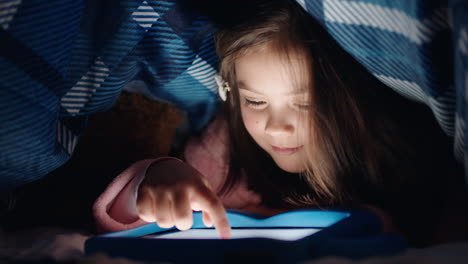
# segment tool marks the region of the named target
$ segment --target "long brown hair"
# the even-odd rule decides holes
[[[222,191],[227,192],[242,177],[246,177],[250,188],[261,193],[265,206],[295,208],[315,205],[324,206],[348,205],[365,200],[369,193],[380,192],[376,186],[382,186],[386,175],[391,175],[395,167],[401,166],[405,150],[403,143],[396,145],[400,136],[384,105],[376,99],[379,93],[389,94],[379,88],[380,84],[376,81],[334,42],[328,34],[294,1],[274,1],[263,5],[255,15],[236,25],[223,28],[215,35],[217,52],[220,59],[220,74],[230,85],[231,91],[225,107],[230,130],[230,171]],[[242,121],[235,69],[235,60],[256,48],[267,46],[283,57],[292,52],[297,52],[308,61],[309,76],[303,76],[311,79],[309,87],[311,104],[308,119],[312,127],[310,136],[311,144],[306,149],[308,155],[307,168],[304,172],[297,174],[288,173],[278,168],[269,155],[258,146],[248,133]],[[388,179],[396,183],[398,179],[392,174]]]

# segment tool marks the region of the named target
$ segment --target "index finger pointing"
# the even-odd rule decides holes
[[[219,199],[207,188],[204,190],[199,190],[194,198],[195,201],[199,204],[200,208],[203,212],[203,213],[207,213],[209,217],[214,225],[218,233],[222,239],[229,239],[231,236],[231,228],[227,218],[226,211],[223,205]]]

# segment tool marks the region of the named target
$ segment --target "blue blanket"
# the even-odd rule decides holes
[[[214,115],[219,104],[214,76],[217,70],[217,62],[212,37],[217,27],[201,10],[190,8],[183,0],[125,0],[105,1],[82,0],[0,0],[0,192],[9,190],[41,177],[68,161],[85,126],[88,115],[111,108],[124,87],[143,87],[143,92],[151,96],[174,104],[186,112],[192,130],[200,131]],[[442,129],[454,138],[454,153],[459,161],[468,164],[465,143],[467,112],[465,108],[465,91],[468,87],[468,2],[461,0],[438,1],[432,0],[409,1],[405,0],[297,0],[301,5],[330,32],[337,42],[386,85],[405,96],[423,103],[431,108]]]

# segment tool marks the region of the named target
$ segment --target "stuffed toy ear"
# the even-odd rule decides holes
[[[218,86],[218,93],[223,102],[227,100],[227,94],[230,90],[229,84],[219,75],[216,75],[215,78],[216,82]]]

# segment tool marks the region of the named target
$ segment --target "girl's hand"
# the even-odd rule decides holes
[[[138,193],[137,206],[137,211],[140,218],[148,222],[157,222],[160,227],[165,228],[169,228],[175,225],[179,230],[187,230],[193,225],[192,210],[203,211],[203,221],[206,226],[211,226],[214,224],[221,238],[230,238],[230,226],[228,222],[225,208],[219,198],[214,194],[205,178],[195,169],[189,165],[176,159],[170,159],[155,163],[148,168],[145,178],[140,186]]]

